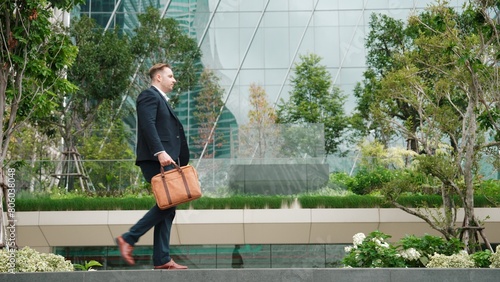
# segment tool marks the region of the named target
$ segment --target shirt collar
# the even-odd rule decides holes
[[[155,87],[166,100],[169,101],[169,98],[164,92],[154,85],[151,86]]]

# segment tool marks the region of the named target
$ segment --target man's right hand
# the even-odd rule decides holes
[[[162,167],[168,166],[169,165],[175,163],[173,159],[165,152],[161,152],[161,153],[157,155],[159,161]]]

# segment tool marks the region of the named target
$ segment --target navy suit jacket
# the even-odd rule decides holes
[[[188,164],[189,160],[189,151],[183,127],[172,109],[159,91],[155,87],[151,87],[141,92],[136,100],[137,116],[138,123],[137,134],[136,165],[140,165],[141,161],[158,161],[158,159],[154,154],[160,151],[166,151],[178,165],[182,166]]]

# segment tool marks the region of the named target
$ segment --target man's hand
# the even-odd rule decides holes
[[[162,167],[164,167],[174,163],[174,160],[165,152],[161,152],[161,153],[157,155],[159,161]]]

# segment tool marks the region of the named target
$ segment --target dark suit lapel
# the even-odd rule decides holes
[[[155,88],[157,87],[151,86],[151,88],[160,98],[160,99],[164,101],[168,109],[174,118],[178,121],[179,121],[176,114],[175,114],[174,110],[173,110],[168,102],[162,94]]]

